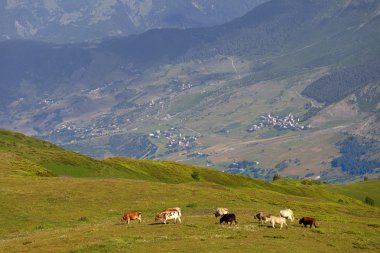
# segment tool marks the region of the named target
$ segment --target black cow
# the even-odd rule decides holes
[[[315,223],[317,221],[313,218],[309,217],[303,217],[299,220],[299,224],[304,224],[305,228],[308,225],[310,225],[310,228],[312,228],[313,224],[316,229],[317,227]]]
[[[231,213],[229,214],[225,214],[222,216],[221,216],[220,220],[220,224],[222,224],[224,222],[228,224],[229,223],[235,222],[236,225],[237,223],[235,214]]]

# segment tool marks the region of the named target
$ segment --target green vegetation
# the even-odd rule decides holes
[[[303,95],[307,96],[325,104],[329,105],[338,101],[350,94],[367,85],[371,82],[377,81],[380,77],[379,71],[380,65],[378,62],[369,62],[369,63],[362,65],[350,67],[334,72],[331,74],[322,77],[311,84],[305,88],[302,92]],[[361,105],[366,108],[365,103],[366,102],[362,102]]]
[[[375,204],[374,200],[371,198],[367,196],[366,197],[364,200],[365,203],[369,205],[374,206]]]
[[[311,247],[323,251],[341,251],[352,252],[359,248],[371,252],[377,252],[380,248],[377,242],[380,225],[380,209],[364,203],[362,194],[376,194],[379,190],[380,180],[370,180],[348,185],[330,185],[282,178],[270,183],[212,170],[170,162],[136,160],[124,158],[112,158],[100,161],[63,150],[49,143],[6,131],[0,130],[2,164],[0,168],[1,204],[0,249],[5,252],[145,252],[149,249],[156,252],[178,251],[183,252],[264,252],[277,252],[280,247],[283,252],[302,252]],[[252,218],[259,209],[275,213],[285,207],[293,208],[297,218],[304,216],[316,217],[319,229],[307,229],[295,222],[289,222],[289,229],[268,228]],[[154,224],[154,215],[163,208],[181,206],[183,224]],[[239,225],[219,225],[213,214],[215,208],[223,206],[236,214]],[[128,211],[141,211],[143,220],[141,224],[133,221],[129,226],[120,222],[122,214]],[[29,165],[33,173],[21,168],[20,164]],[[49,174],[37,174],[38,170]]]
[[[378,184],[378,180],[367,180],[369,181],[365,181],[353,183],[345,185],[326,185],[324,186],[330,190],[330,191],[345,195],[356,199],[360,201],[364,201],[367,196],[374,200],[374,202],[375,206],[380,207],[380,188]]]
[[[331,163],[333,167],[341,167],[343,172],[353,175],[362,175],[368,173],[372,173],[375,169],[380,168],[380,160],[376,159],[372,160],[367,158],[371,155],[380,153],[380,143],[376,140],[368,139],[361,137],[350,136],[342,141],[337,143],[337,145],[340,149],[341,156],[333,160]]]
[[[273,175],[273,177],[272,181],[275,181],[281,179],[281,178],[280,174],[276,173]]]

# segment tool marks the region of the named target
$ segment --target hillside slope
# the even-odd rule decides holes
[[[166,252],[174,249],[183,252],[237,252],[276,252],[281,247],[283,252],[304,252],[305,248],[317,248],[322,251],[339,251],[354,252],[361,249],[371,253],[380,250],[376,242],[380,228],[380,209],[348,196],[365,193],[372,194],[371,189],[379,189],[380,180],[368,181],[358,184],[333,186],[307,181],[283,179],[270,183],[202,168],[166,162],[142,161],[120,158],[107,159],[103,162],[63,150],[54,145],[19,134],[1,130],[0,134],[2,162],[0,169],[0,198],[2,202],[0,236],[0,248],[7,252],[116,252],[125,251],[144,252],[148,249],[157,252]],[[252,217],[261,209],[276,214],[284,207],[291,208],[298,219],[304,216],[316,217],[318,228],[307,229],[295,222],[288,222],[289,229],[274,229],[266,224],[262,225]],[[48,168],[62,176],[54,176],[50,174],[14,173],[19,161],[30,161],[36,163],[54,158],[55,165]],[[182,208],[182,223],[165,225],[154,221],[155,214],[161,210],[173,206]],[[213,214],[216,207],[226,207],[237,216],[238,225],[218,225]],[[142,211],[142,223],[133,222],[124,226],[120,221],[122,214],[129,211]],[[190,171],[199,173],[199,181],[191,176]]]
[[[242,176],[219,172],[210,169],[167,161],[159,161],[139,160],[124,158],[113,158],[102,160],[98,160],[63,149],[50,143],[20,134],[0,129],[0,147],[1,155],[0,174],[7,175],[46,176],[46,177],[59,176],[84,177],[111,178],[125,178],[168,183],[205,182],[214,183],[230,187],[259,187],[270,186],[266,182],[255,180]]]

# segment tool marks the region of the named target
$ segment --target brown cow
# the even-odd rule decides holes
[[[314,218],[310,217],[303,217],[299,220],[299,224],[303,224],[306,228],[308,224],[309,226],[310,224],[310,228],[312,228],[313,224],[316,229],[317,227],[315,223],[317,221]]]
[[[272,215],[271,214],[266,212],[260,211],[260,212],[256,214],[254,218],[259,220],[259,222],[260,220],[262,225],[264,221],[265,222],[266,222],[266,218],[268,218]]]
[[[127,221],[127,223],[128,225],[131,220],[137,220],[135,219],[139,220],[139,223],[141,223],[141,214],[143,213],[139,212],[128,212],[130,213],[125,213],[122,218],[121,221]]]

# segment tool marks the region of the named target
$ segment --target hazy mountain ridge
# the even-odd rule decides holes
[[[183,28],[207,26],[220,24],[242,15],[255,6],[266,0],[260,0],[251,1],[245,0],[232,1],[224,0],[176,0],[143,0],[139,1],[131,0],[101,0],[92,1],[87,0],[71,1],[54,0],[46,1],[39,0],[34,2],[12,0],[8,0],[0,4],[0,40],[21,38],[47,41],[61,43],[88,41],[113,36],[124,36],[143,32],[155,28]]]
[[[0,48],[8,53],[7,57],[0,56],[0,64],[6,66],[1,75],[3,111],[0,115],[1,124],[10,129],[16,129],[45,138],[66,147],[97,157],[119,155],[136,157],[167,158],[216,167],[222,169],[235,161],[260,161],[260,165],[247,169],[243,173],[270,178],[276,171],[291,176],[308,177],[322,175],[323,179],[332,178],[330,161],[339,156],[338,142],[346,137],[341,132],[377,138],[377,132],[365,123],[371,120],[378,124],[378,77],[372,75],[370,82],[358,83],[350,78],[358,86],[353,90],[350,83],[343,90],[334,85],[334,76],[351,68],[360,71],[359,65],[378,64],[379,40],[379,1],[363,1],[347,2],[338,1],[272,1],[255,8],[245,16],[223,25],[207,28],[181,30],[175,29],[152,30],[142,34],[95,43],[60,46],[42,43],[16,42],[26,48],[23,55],[12,49],[14,41],[0,43]],[[306,120],[301,125],[314,127],[300,134],[290,129],[269,124],[260,126],[260,118],[272,114],[271,119],[281,121],[289,115]],[[325,103],[316,92],[304,93],[329,78],[333,81],[329,94],[332,99]],[[117,136],[142,135],[135,139],[141,146],[141,152],[122,147]],[[27,56],[31,46],[36,53],[19,68],[15,63]],[[316,150],[320,152],[315,157],[309,157]],[[275,161],[269,157],[275,154],[279,157]],[[37,58],[42,64],[33,64]],[[333,170],[338,176],[343,172]],[[52,54],[55,61],[48,60]],[[343,180],[354,180],[348,176]],[[268,143],[271,148],[266,152]]]

